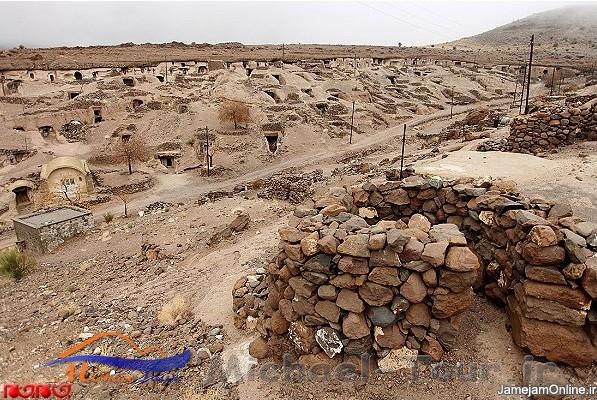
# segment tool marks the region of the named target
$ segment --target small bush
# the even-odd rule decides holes
[[[161,310],[158,313],[158,320],[162,325],[169,326],[175,326],[180,319],[188,320],[192,315],[192,308],[189,299],[179,295],[178,295],[162,306]]]
[[[12,249],[6,250],[0,253],[0,275],[18,280],[34,269],[37,264],[36,259],[27,253],[21,252],[18,249],[14,248]]]
[[[112,213],[108,212],[107,212],[103,214],[104,221],[107,223],[109,223],[113,220],[114,216]]]

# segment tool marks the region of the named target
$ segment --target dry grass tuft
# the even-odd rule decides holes
[[[189,299],[180,295],[177,295],[171,300],[162,306],[161,310],[158,313],[158,321],[163,325],[175,325],[180,319],[188,320],[193,316],[191,304]]]
[[[179,400],[225,400],[225,395],[218,389],[211,388],[204,391],[197,391],[189,388],[180,396]]]

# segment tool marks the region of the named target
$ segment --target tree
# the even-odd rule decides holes
[[[127,218],[128,216],[128,208],[127,208],[129,201],[129,194],[125,192],[122,190],[117,190],[112,192],[123,202],[124,208],[124,217]]]
[[[250,110],[249,106],[244,103],[236,101],[227,100],[222,103],[219,109],[219,118],[220,122],[233,122],[236,130],[239,124],[243,123],[246,124],[250,122],[251,120]]]
[[[132,138],[125,142],[119,143],[120,147],[115,151],[114,156],[114,161],[120,161],[128,163],[128,170],[129,174],[132,174],[132,165],[134,161],[146,161],[149,159],[150,153],[149,149],[143,140],[137,136],[133,136]]]

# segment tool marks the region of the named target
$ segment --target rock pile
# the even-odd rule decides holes
[[[569,205],[553,204],[541,198],[527,198],[517,195],[515,185],[505,181],[446,181],[436,177],[411,176],[400,182],[369,183],[345,189],[335,188],[326,196],[298,206],[287,227],[280,229],[280,253],[267,267],[268,294],[262,308],[253,309],[260,316],[254,327],[262,336],[252,348],[262,357],[275,354],[281,335],[288,337],[299,354],[324,354],[331,358],[340,355],[345,359],[365,353],[382,358],[403,345],[438,358],[452,345],[456,331],[454,316],[467,309],[473,294],[471,286],[484,291],[488,297],[502,301],[508,309],[515,342],[535,355],[576,366],[589,364],[597,358],[597,307],[592,304],[597,295],[597,225],[574,218]]]
[[[251,186],[266,186],[263,190],[258,193],[258,197],[268,199],[275,199],[286,200],[294,204],[298,204],[313,193],[312,185],[316,182],[323,180],[323,171],[319,169],[312,172],[296,174],[285,172],[275,174],[265,181],[254,183]]]
[[[512,121],[508,143],[511,151],[520,153],[537,154],[555,151],[559,146],[571,144],[578,140],[597,140],[597,98],[579,107],[571,106],[546,106],[537,111],[530,114],[517,117]]]
[[[504,152],[509,151],[510,147],[507,139],[503,138],[497,139],[492,139],[484,141],[477,146],[477,151],[499,151]]]

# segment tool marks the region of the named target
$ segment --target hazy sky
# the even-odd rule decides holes
[[[572,2],[504,1],[395,1],[391,2],[371,1],[285,1],[259,2],[255,1],[181,2],[98,2],[94,1],[76,2],[0,2],[0,48],[14,47],[22,44],[28,47],[42,47],[152,42],[157,43],[176,41],[191,43],[241,42],[247,44],[276,43],[312,43],[396,45],[399,41],[405,45],[417,45],[444,42],[482,32],[534,13],[559,7]]]

